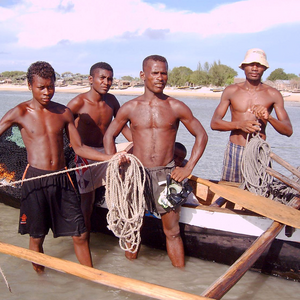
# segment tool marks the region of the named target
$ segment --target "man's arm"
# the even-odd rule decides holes
[[[66,108],[66,112],[65,112],[67,123],[67,124],[66,128],[69,135],[70,143],[76,154],[82,157],[93,160],[97,161],[101,161],[108,160],[113,156],[109,155],[99,152],[96,150],[83,144],[81,140],[80,136],[74,124],[74,119],[72,114],[69,108]]]
[[[130,129],[127,124],[125,124],[122,130],[122,133],[125,138],[130,142],[132,142],[132,134]],[[117,99],[115,97],[116,103],[114,113],[114,118],[116,117],[118,112],[120,108],[120,105]]]
[[[81,108],[83,104],[83,100],[79,97],[81,96],[79,95],[77,96],[70,101],[67,105],[73,114],[74,118],[76,119],[76,118],[78,114],[79,109]]]
[[[119,109],[117,114],[113,121],[112,121],[107,129],[103,138],[103,142],[105,151],[108,154],[116,154],[115,139],[119,134],[127,123],[128,121],[128,104],[126,103]],[[131,136],[131,140],[132,142],[132,138]]]
[[[185,104],[182,103],[176,108],[180,115],[180,121],[184,124],[187,129],[195,138],[194,146],[193,146],[190,158],[184,167],[178,167],[173,170],[172,174],[172,178],[180,182],[186,178],[191,174],[193,169],[198,161],[202,155],[204,151],[208,140],[208,136],[205,130],[199,121],[199,120],[194,117],[191,111]]]
[[[7,130],[12,126],[15,124],[17,124],[18,117],[22,114],[22,110],[20,106],[18,106],[10,110],[4,115],[0,121],[0,136]]]
[[[277,132],[283,135],[290,136],[292,135],[293,131],[292,125],[290,121],[289,117],[284,107],[284,101],[282,96],[280,92],[274,89],[272,89],[269,93],[271,98],[275,101],[273,106],[277,117],[277,119],[273,117],[272,116],[268,110],[263,106],[259,105],[255,105],[252,109],[257,118],[262,120],[264,123],[269,122]]]

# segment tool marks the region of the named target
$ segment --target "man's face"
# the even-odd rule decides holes
[[[106,94],[109,90],[112,84],[113,80],[113,72],[112,72],[108,70],[98,68],[94,70],[94,72],[93,76],[89,76],[89,81],[93,89],[100,94]]]
[[[51,100],[54,94],[55,90],[55,83],[53,79],[54,78],[51,78],[45,79],[37,75],[34,75],[32,84],[28,83],[28,87],[32,92],[33,98],[39,102],[42,106],[47,106]]]
[[[266,69],[267,68],[259,63],[254,62],[252,63],[243,65],[243,69],[248,80],[257,81],[259,80],[260,81],[263,74]]]
[[[144,70],[140,75],[141,75],[141,79],[144,80],[145,86],[147,88],[154,93],[162,93],[167,83],[168,77],[168,68],[166,63],[160,61],[148,60],[145,65]]]

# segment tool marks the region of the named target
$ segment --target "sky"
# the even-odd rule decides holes
[[[238,68],[249,48],[262,48],[266,53],[270,68],[265,71],[264,79],[277,68],[282,68],[285,72],[299,75],[300,71],[299,47],[300,17],[300,0],[294,0],[175,0],[24,0],[0,0],[0,73],[4,71],[26,71],[31,63],[39,60],[48,61],[59,74],[66,72],[88,74],[91,66],[100,60],[108,63],[114,68],[114,77],[119,78],[128,75],[138,78],[143,59],[148,55],[157,54],[167,57],[169,69],[183,65],[195,71],[199,64],[220,62],[238,71],[238,77],[244,77],[243,71]]]

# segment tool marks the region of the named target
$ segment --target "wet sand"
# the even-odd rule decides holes
[[[182,96],[183,97],[208,98],[212,98],[216,99],[221,97],[222,92],[215,92],[211,91],[209,87],[204,87],[200,89],[179,89],[168,87],[163,91],[167,94],[171,96],[178,97]],[[143,88],[135,88],[131,87],[126,89],[112,89],[108,92],[115,95],[128,95],[137,96],[142,94],[144,90]],[[89,91],[89,87],[75,86],[68,86],[64,87],[56,87],[56,93],[81,93]],[[0,87],[0,91],[28,91],[27,86],[23,85],[21,86],[5,84],[1,84]],[[295,101],[300,102],[300,93],[292,93],[284,92],[283,95],[285,101]]]

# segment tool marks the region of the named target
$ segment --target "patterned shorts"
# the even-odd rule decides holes
[[[240,183],[242,182],[241,163],[244,150],[244,146],[237,145],[229,141],[227,145],[227,147],[225,151],[223,163],[223,172],[221,180],[224,181],[236,182]]]

